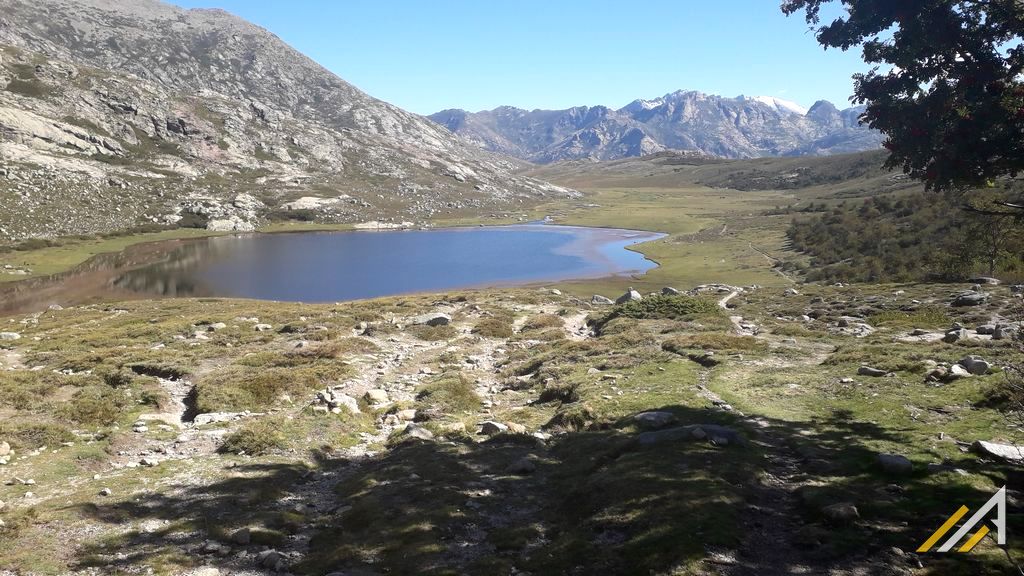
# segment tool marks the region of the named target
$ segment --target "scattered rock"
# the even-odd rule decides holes
[[[444,326],[450,324],[452,319],[448,314],[440,313],[429,313],[414,317],[410,320],[412,324],[418,325],[437,326]]]
[[[271,549],[258,552],[256,559],[259,566],[275,570],[280,570],[283,566],[283,557],[278,551]]]
[[[511,463],[507,468],[507,472],[514,474],[524,475],[532,473],[536,470],[536,464],[528,457],[523,457]]]
[[[905,475],[910,474],[913,470],[913,463],[908,459],[902,455],[890,454],[878,454],[877,459],[878,464],[886,473],[897,475]]]
[[[429,430],[422,426],[412,423],[407,424],[402,433],[405,436],[415,438],[422,440],[430,440],[434,439],[434,434]]]
[[[240,545],[246,545],[250,544],[251,540],[251,530],[247,527],[238,530],[233,533],[230,538],[231,542]]]
[[[413,421],[416,417],[417,411],[414,409],[405,409],[397,412],[396,415],[401,421]]]
[[[663,287],[661,293],[668,296],[677,296],[682,294],[682,292],[675,288],[665,286],[667,287]]]
[[[594,294],[591,299],[591,305],[613,305],[614,301],[604,296]]]
[[[958,307],[976,306],[983,304],[988,297],[988,294],[983,292],[965,292],[956,296],[951,306]]]
[[[996,328],[994,324],[985,324],[978,326],[975,330],[977,334],[982,335],[992,335]]]
[[[100,490],[98,494],[104,497],[108,497],[112,495],[112,490],[109,488],[105,487]]]
[[[139,460],[139,464],[143,466],[150,467],[154,467],[159,465],[159,460],[151,457],[144,457]]]
[[[0,441],[0,456],[7,456],[11,454],[11,448],[9,443],[5,441]]]
[[[972,448],[975,452],[983,455],[995,457],[1000,459],[1016,463],[1024,462],[1024,447],[978,440],[972,444]]]
[[[859,375],[873,377],[881,377],[885,376],[889,373],[884,370],[868,366],[861,366],[858,370],[857,374]]]
[[[969,333],[966,329],[958,328],[946,332],[942,340],[946,343],[953,343],[958,341],[968,339]]]
[[[500,422],[486,421],[480,424],[480,433],[488,436],[492,436],[498,434],[503,433],[508,431],[508,426]]]
[[[859,513],[855,505],[850,502],[840,502],[823,507],[821,511],[827,520],[833,523],[840,524],[848,524],[859,518]]]
[[[991,277],[975,277],[967,280],[971,283],[976,284],[997,285],[1001,284],[1001,280]]]
[[[636,414],[633,419],[639,427],[647,429],[657,429],[662,428],[676,422],[677,418],[673,413],[664,411],[649,411]]]
[[[20,339],[21,335],[17,333],[13,332],[0,332],[0,340],[11,341]]]
[[[526,426],[522,424],[514,422],[506,422],[507,431],[512,434],[526,434],[527,430]]]
[[[980,357],[971,355],[960,360],[959,365],[966,369],[971,375],[983,375],[987,373],[990,368],[990,364]]]
[[[784,295],[789,296],[796,296],[800,294],[796,289],[792,288],[788,288],[784,291]]]
[[[647,446],[662,443],[689,440],[701,440],[706,439],[716,440],[720,445],[733,444],[747,446],[747,440],[734,429],[724,426],[712,424],[696,424],[645,432],[637,435],[635,441],[639,446]]]
[[[254,326],[254,330],[257,332],[263,332],[272,330],[272,325],[268,324],[260,323]]]
[[[968,369],[958,364],[954,364],[954,365],[950,367],[948,374],[946,377],[947,380],[956,380],[956,379],[968,377],[972,375],[968,370]]]
[[[624,304],[628,302],[635,301],[641,301],[643,298],[641,294],[632,287],[630,287],[624,294],[615,300],[615,304]]]
[[[384,404],[389,402],[390,400],[388,393],[382,389],[371,389],[365,393],[364,397],[367,402],[371,404]]]

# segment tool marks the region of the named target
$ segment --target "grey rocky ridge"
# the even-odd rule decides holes
[[[398,223],[466,213],[507,215],[539,200],[574,192],[510,173],[520,162],[475,148],[430,121],[368,96],[261,28],[220,10],[186,10],[154,0],[4,0],[0,16],[0,206],[0,239],[99,232],[150,224],[172,223],[244,231],[270,216],[331,221]]]
[[[508,106],[472,113],[461,110],[446,110],[433,114],[430,118],[484,148],[539,163],[581,159],[606,160],[647,155],[667,150],[685,150],[700,154],[728,158],[749,158],[767,156],[825,155],[879,149],[882,139],[881,134],[859,124],[860,106],[839,110],[830,102],[821,99],[806,110],[796,104],[771,97],[727,97],[680,90],[653,100],[639,99],[617,110],[602,106],[580,106],[562,110],[525,110]]]

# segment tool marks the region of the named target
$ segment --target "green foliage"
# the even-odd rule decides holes
[[[1022,264],[1019,257],[1024,249],[1024,239],[1019,226],[1012,226],[1012,220],[994,221],[993,217],[961,210],[962,200],[953,194],[930,194],[918,192],[913,194],[876,196],[857,203],[842,203],[822,215],[795,219],[786,233],[794,249],[812,256],[806,279],[814,281],[905,281],[963,280],[979,272],[990,274],[1020,273]]]
[[[631,301],[618,306],[602,318],[597,320],[596,325],[600,330],[616,319],[620,318],[643,319],[649,320],[656,319],[682,319],[700,315],[720,315],[721,311],[714,302],[705,299],[681,295],[655,295],[636,301]]]
[[[0,419],[0,437],[9,443],[15,450],[31,450],[46,446],[57,446],[61,443],[75,440],[75,436],[67,426],[57,423],[37,420],[9,419]]]
[[[86,425],[103,426],[115,423],[120,415],[131,405],[131,399],[121,390],[114,389],[107,386],[89,386],[77,391],[70,401],[59,405],[58,413],[62,418],[73,422]]]
[[[768,347],[767,341],[750,336],[737,336],[729,334],[715,333],[696,333],[698,334],[680,335],[671,337],[663,342],[662,348],[667,351],[683,355],[692,350],[706,350],[740,352],[766,351]]]
[[[889,310],[877,313],[868,318],[868,323],[874,326],[920,328],[947,328],[952,324],[952,320],[943,308],[932,306],[926,306],[914,311],[908,312],[897,310]]]
[[[299,368],[275,367],[230,367],[203,379],[197,386],[197,407],[200,413],[223,411],[256,410],[264,409],[283,395],[306,393],[319,385],[316,375],[310,371]]]
[[[949,189],[964,185],[983,185],[1003,175],[1015,176],[1024,166],[1024,82],[1019,72],[1024,68],[1024,48],[1018,43],[1023,38],[1020,3],[1011,1],[976,2],[969,0],[914,2],[880,2],[873,0],[842,0],[847,12],[823,25],[819,19],[821,7],[831,5],[833,0],[786,0],[781,6],[786,15],[804,11],[808,23],[816,27],[816,37],[823,46],[844,49],[863,45],[863,59],[873,66],[869,72],[855,75],[855,99],[868,104],[864,117],[866,123],[888,136],[885,146],[890,152],[888,166],[898,166],[933,189]]]

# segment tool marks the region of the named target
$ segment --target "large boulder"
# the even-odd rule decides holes
[[[957,307],[975,306],[983,304],[988,298],[988,294],[983,292],[964,292],[955,297],[952,303],[952,306]]]
[[[989,456],[1016,463],[1020,463],[1024,462],[1024,447],[978,440],[972,444],[972,448],[975,452],[985,456]]]
[[[909,475],[913,470],[913,463],[907,458],[901,455],[893,454],[877,454],[877,464],[886,472],[893,475]]]
[[[627,290],[628,291],[615,300],[615,304],[624,304],[628,302],[635,301],[639,301],[643,300],[642,295],[632,287]]]
[[[990,367],[989,363],[980,357],[971,355],[960,360],[959,365],[964,367],[971,375],[983,375],[987,373]]]
[[[633,418],[634,421],[639,427],[647,429],[657,429],[662,428],[676,422],[676,417],[673,413],[665,411],[648,411],[636,414]]]

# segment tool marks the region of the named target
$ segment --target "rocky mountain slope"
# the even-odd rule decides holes
[[[220,10],[185,10],[153,0],[5,0],[0,15],[0,206],[0,237],[16,238],[113,230],[150,223],[186,222],[226,229],[248,229],[274,211],[291,212],[290,216],[335,221],[410,221],[463,213],[505,213],[537,199],[572,192],[511,174],[517,162],[473,148],[433,123],[363,93],[260,28]]]
[[[574,159],[604,160],[640,156],[667,150],[686,150],[726,158],[821,155],[877,149],[882,139],[880,134],[857,124],[861,106],[840,110],[828,101],[819,101],[806,111],[796,104],[770,97],[724,97],[693,91],[678,91],[653,100],[637,100],[617,110],[601,106],[584,106],[561,110],[524,110],[507,106],[475,113],[458,110],[444,110],[429,117],[484,148],[540,163]]]

